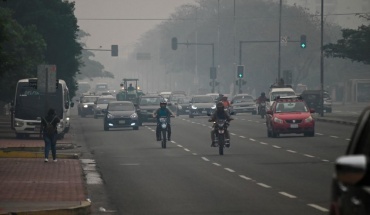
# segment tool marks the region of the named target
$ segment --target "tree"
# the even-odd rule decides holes
[[[336,44],[330,43],[324,46],[325,54],[330,57],[339,58],[347,58],[353,61],[361,62],[365,64],[370,64],[370,25],[361,25],[357,30],[349,29],[343,29],[342,32],[343,39],[338,40]],[[370,21],[370,16],[364,16],[364,18]]]
[[[17,21],[12,18],[11,10],[0,7],[0,81],[0,98],[4,101],[10,101],[14,96],[17,81],[22,78],[35,77],[37,65],[44,61],[44,53],[46,49],[46,44],[41,35],[37,31],[36,27],[31,25],[23,28]]]
[[[77,39],[79,28],[77,24],[77,20],[74,14],[74,9],[75,3],[66,1],[56,0],[13,0],[8,2],[4,6],[14,11],[14,19],[24,27],[31,26],[36,26],[37,31],[41,34],[47,44],[47,48],[43,54],[45,64],[55,64],[57,67],[57,78],[65,80],[70,91],[71,97],[75,94],[77,87],[75,78],[81,64],[81,44],[77,42]]]

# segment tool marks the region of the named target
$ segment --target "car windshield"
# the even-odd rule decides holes
[[[108,85],[104,84],[99,84],[101,85],[96,85],[96,90],[101,91],[102,91],[108,90]]]
[[[159,97],[143,97],[145,98],[141,98],[140,103],[140,105],[144,106],[153,105],[159,105],[162,100],[163,102],[163,99]]]
[[[306,106],[303,102],[278,102],[276,106],[275,111],[277,113],[281,113],[298,112],[307,112],[308,110],[308,108]]]
[[[280,92],[274,92],[271,94],[272,98],[272,100],[276,99],[277,96],[283,97],[288,96],[295,96],[295,93],[290,91],[284,91]]]
[[[82,99],[82,103],[91,103],[96,101],[98,97],[83,97]]]
[[[179,104],[189,104],[190,100],[190,98],[179,98],[178,101]]]
[[[112,103],[110,104],[109,105],[108,110],[111,111],[133,111],[135,109],[133,105],[134,104],[126,103]]]
[[[204,96],[200,97],[193,97],[192,102],[195,103],[213,103],[214,101],[214,99],[210,96]]]
[[[178,94],[180,95],[173,95],[170,97],[171,101],[178,101],[180,98],[184,98],[186,96],[184,95]]]
[[[107,104],[111,101],[116,101],[116,99],[114,98],[100,98],[97,100],[97,104]]]

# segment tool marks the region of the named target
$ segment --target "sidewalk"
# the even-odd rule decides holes
[[[70,149],[74,147],[73,139],[72,135],[67,134],[64,139],[57,141],[57,162],[52,161],[50,152],[49,162],[45,163],[43,157],[44,141],[36,137],[28,139],[15,139],[14,131],[11,130],[8,116],[0,116],[0,214],[36,214],[34,215],[53,214],[63,215],[66,214],[90,214],[90,209],[91,205],[87,198],[87,193],[85,180],[82,167],[79,159],[79,154],[73,153],[64,153],[62,149]]]

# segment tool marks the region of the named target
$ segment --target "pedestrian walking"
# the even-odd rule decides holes
[[[48,162],[49,152],[51,148],[52,153],[52,157],[54,162],[57,162],[56,156],[56,152],[57,132],[57,125],[60,121],[60,120],[56,113],[54,109],[52,109],[52,108],[48,110],[47,116],[42,118],[41,122],[42,132],[45,145],[44,150],[45,159],[44,162]]]

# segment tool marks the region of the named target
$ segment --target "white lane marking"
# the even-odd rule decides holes
[[[247,138],[244,136],[238,136],[241,138]]]
[[[315,134],[317,135],[321,135],[321,136],[325,134],[317,133]]]
[[[188,152],[190,151],[190,150],[186,148],[183,149]]]
[[[123,164],[119,164],[122,166],[137,166],[141,164],[138,163],[127,163]]]
[[[316,157],[308,154],[304,154],[304,156],[312,158]]]
[[[223,168],[226,170],[230,172],[235,172],[235,171],[229,168]]]
[[[177,143],[174,141],[170,141],[175,144]]]
[[[252,138],[249,138],[249,140],[255,142],[256,140]]]
[[[221,164],[216,163],[212,163],[217,166],[221,166]]]
[[[234,136],[237,134],[233,133],[229,133]]]
[[[337,136],[331,136],[329,137],[336,138],[340,138]]]
[[[344,140],[350,141],[352,140],[348,138]]]
[[[312,207],[319,210],[323,212],[329,212],[329,210],[320,206],[313,204],[308,204],[308,206]]]
[[[271,188],[271,186],[261,183],[256,183],[259,185],[266,188]]]
[[[198,154],[196,153],[191,153],[196,156]]]
[[[80,160],[82,164],[82,168],[84,172],[86,179],[86,183],[89,184],[103,184],[103,181],[100,174],[99,173],[96,169],[96,164],[95,160],[91,159],[80,159]]]
[[[181,145],[177,145],[177,146],[182,148],[184,146]]]
[[[296,196],[289,194],[285,192],[279,192],[279,194],[283,195],[289,198],[298,198]]]
[[[287,150],[287,151],[292,153],[296,153],[296,151],[291,150]]]
[[[272,146],[275,148],[281,148],[281,147],[274,145]]]
[[[240,120],[244,120],[246,119],[242,119]]]
[[[202,124],[202,126],[206,127],[208,125]]]
[[[200,157],[205,161],[209,161],[210,160],[204,157]]]
[[[259,142],[261,143],[259,144],[268,145],[268,143],[263,142]]]
[[[260,122],[258,121],[254,121],[258,123]]]
[[[212,127],[210,126],[208,127],[212,129]]]
[[[261,124],[267,124],[265,122]]]
[[[251,122],[253,120],[247,120]]]
[[[240,177],[246,180],[252,180],[252,179],[243,175],[239,175]]]
[[[329,162],[329,160],[324,159],[321,161],[325,162]]]

